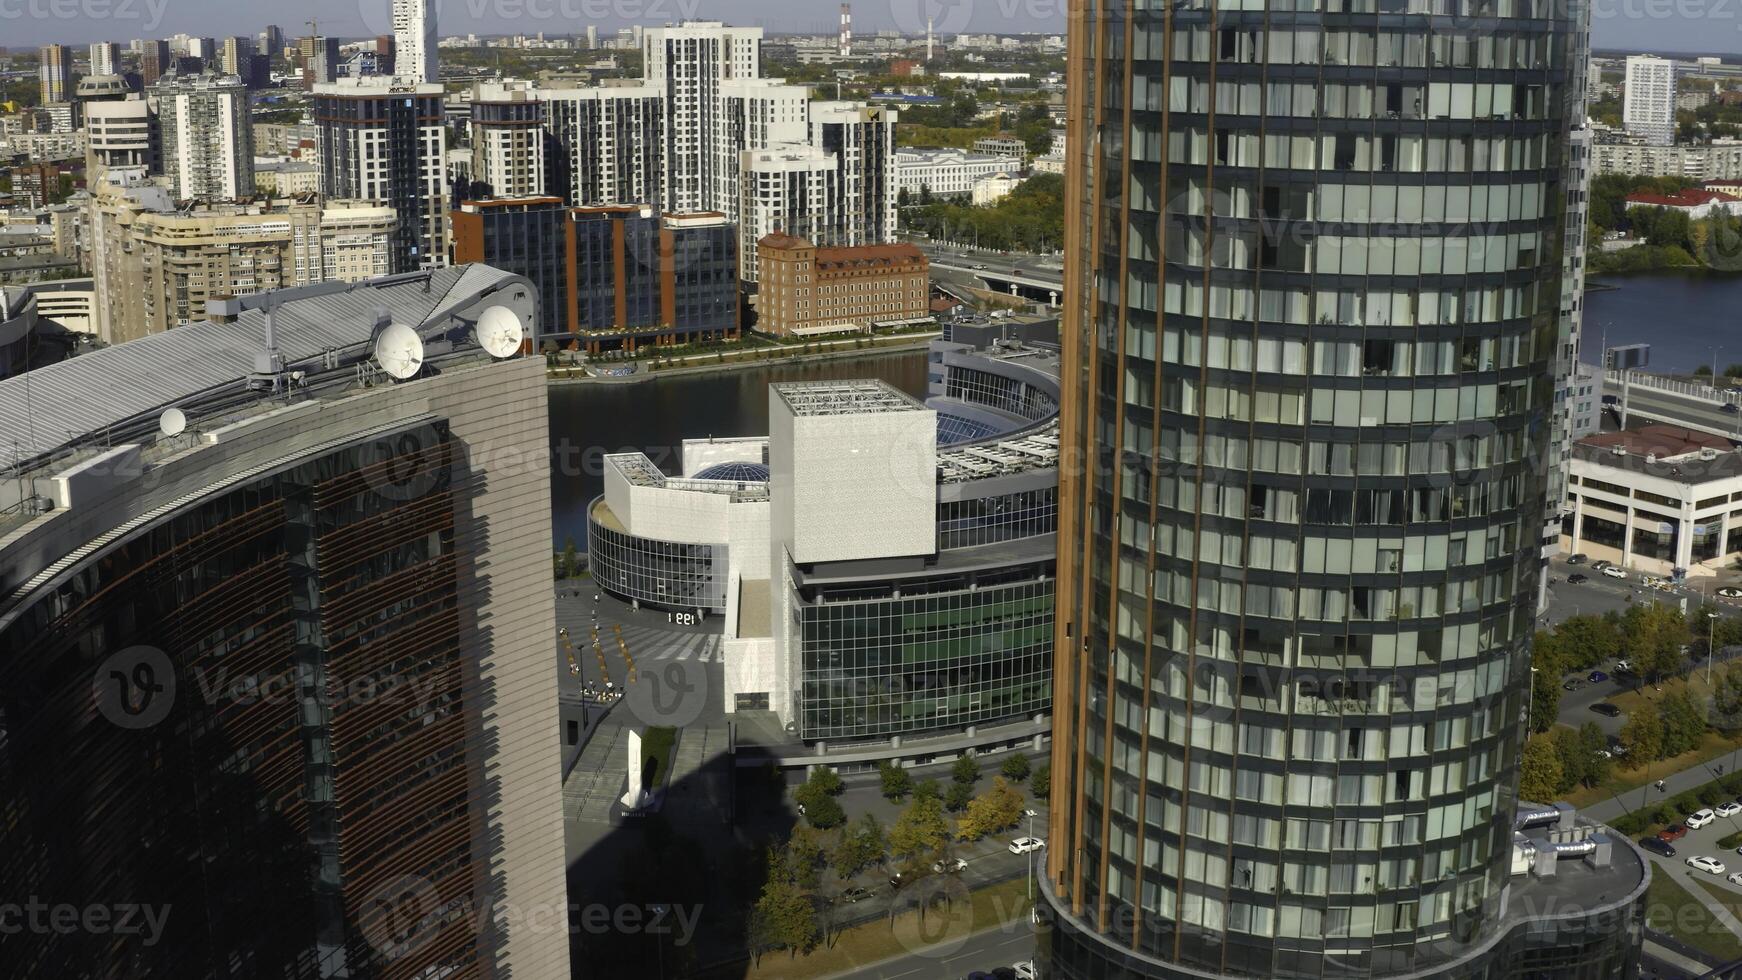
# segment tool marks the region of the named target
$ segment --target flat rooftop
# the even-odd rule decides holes
[[[1571,447],[1574,459],[1630,473],[1645,475],[1690,485],[1742,476],[1742,445],[1719,435],[1672,425],[1654,423],[1592,435]]]
[[[922,403],[891,385],[879,380],[859,381],[785,382],[770,385],[795,417],[810,417],[921,411],[927,410]]]

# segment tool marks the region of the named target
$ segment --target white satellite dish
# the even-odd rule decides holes
[[[519,352],[525,335],[524,326],[518,314],[507,306],[495,305],[486,309],[478,319],[475,330],[479,345],[494,358],[507,358]]]
[[[375,360],[390,377],[399,380],[408,379],[416,375],[421,368],[424,358],[424,348],[422,340],[414,329],[402,323],[392,323],[380,333],[375,342],[374,351]]]
[[[181,409],[170,408],[161,413],[159,423],[160,432],[163,436],[172,437],[179,435],[185,431],[187,426],[187,420],[185,414]]]

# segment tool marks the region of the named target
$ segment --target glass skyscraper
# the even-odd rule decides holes
[[[1058,922],[1046,951],[1056,977],[1513,976],[1532,941],[1507,909],[1517,776],[1546,499],[1563,248],[1568,115],[1583,77],[1580,7],[1530,0],[1254,0],[1235,3],[1078,0],[1071,5],[1065,350],[1059,560],[1054,798],[1045,891]]]

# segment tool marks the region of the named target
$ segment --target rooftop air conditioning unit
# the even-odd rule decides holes
[[[1622,446],[1617,445],[1611,448],[1611,453],[1616,456],[1626,456],[1628,451]]]
[[[1717,450],[1709,447],[1700,449],[1700,460],[1707,461],[1715,460],[1719,455]]]
[[[1650,464],[1654,464],[1658,461],[1655,453],[1648,453],[1646,457],[1646,461]]]

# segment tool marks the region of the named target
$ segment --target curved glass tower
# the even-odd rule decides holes
[[[1536,0],[1247,0],[1073,0],[1063,439],[1081,465],[1062,469],[1054,797],[1046,892],[1059,919],[1050,956],[1056,976],[1487,976],[1507,953],[1506,890],[1548,477],[1563,251],[1567,117],[1584,73],[1578,8]]]

